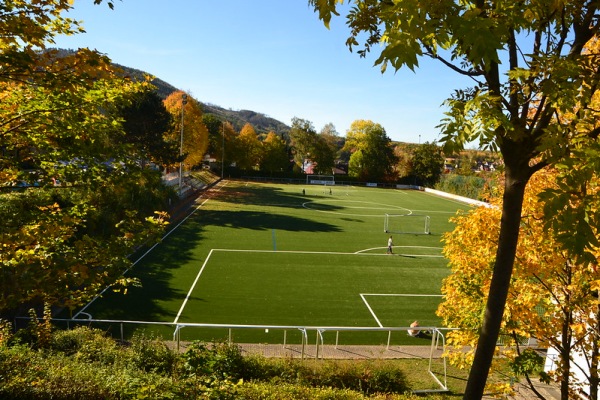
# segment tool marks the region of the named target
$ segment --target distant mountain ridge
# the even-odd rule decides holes
[[[249,110],[237,110],[227,109],[213,104],[201,102],[203,108],[203,112],[207,114],[212,114],[223,120],[230,122],[238,132],[246,123],[250,123],[258,134],[266,134],[272,131],[279,135],[289,136],[290,127],[280,121],[261,113]],[[170,84],[156,77],[151,81],[158,89],[158,94],[164,99],[172,93],[179,90]],[[146,72],[117,64],[113,64],[123,70],[125,74],[137,80],[142,80],[147,75],[151,75]]]

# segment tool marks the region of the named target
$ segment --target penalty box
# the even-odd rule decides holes
[[[186,295],[174,322],[253,324],[343,326],[378,326],[372,314],[382,323],[390,321],[390,326],[404,326],[407,314],[403,309],[434,310],[440,299],[429,296],[413,296],[403,301],[406,306],[399,306],[398,295],[380,295],[384,293],[412,293],[418,295],[427,295],[440,292],[441,281],[447,273],[444,262],[428,259],[389,257],[385,255],[325,252],[277,251],[213,249],[200,268]],[[423,319],[426,314],[413,314],[415,319]],[[361,293],[366,294],[370,308],[366,304]],[[424,269],[423,262],[430,264]],[[416,301],[420,304],[409,306]]]

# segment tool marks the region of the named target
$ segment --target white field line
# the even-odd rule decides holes
[[[207,197],[198,206],[194,207],[194,209],[181,221],[166,234],[162,239],[163,240],[166,238],[181,225],[186,221],[212,197]],[[228,184],[228,180],[226,182],[218,187],[216,191],[219,191]]]
[[[377,317],[375,313],[371,307],[363,294],[360,294],[360,296],[365,304],[367,308],[375,320],[379,327],[383,327],[383,326]]]
[[[286,253],[309,254],[324,254],[347,255],[353,255],[358,254],[353,252],[334,252],[312,251],[307,251],[285,250],[267,250],[245,249],[214,249],[210,251],[235,252],[258,253]]]
[[[412,211],[420,214],[421,215],[441,214],[446,214],[455,215],[456,213],[456,211],[450,211],[432,210],[412,210]]]
[[[412,257],[435,258],[443,258],[443,255],[434,255],[418,254],[414,254],[394,253],[394,255],[398,255]],[[406,248],[412,248],[431,249],[442,250],[442,247],[418,246],[393,246],[393,249]],[[377,247],[360,250],[353,254],[360,254],[365,253],[370,251],[387,249],[387,246],[383,246],[381,247]],[[367,253],[373,255],[389,255],[387,254],[378,254],[380,253],[373,254]]]
[[[325,254],[348,255],[359,255],[382,256],[389,256],[386,254],[363,254],[359,252],[350,253],[346,252],[331,252],[313,251],[273,250],[256,250],[234,249],[220,249],[216,248],[210,250],[209,254],[204,262],[187,294],[173,323],[177,323],[195,287],[213,252],[233,252],[256,253],[275,253],[310,254]],[[365,296],[415,296],[413,297],[421,296],[442,297],[442,295],[407,294],[374,294],[366,293],[364,294],[360,294],[361,298],[380,327],[384,327],[383,326],[366,300]],[[434,247],[416,246],[406,246],[409,247],[436,248]],[[423,256],[426,257],[438,257],[436,256]]]
[[[363,296],[379,296],[400,297],[443,297],[443,295],[439,294],[396,294],[376,293],[364,293],[360,295]]]
[[[406,189],[401,189],[395,188],[397,189],[393,189],[393,193],[398,194],[404,196],[410,195],[408,194]]]
[[[377,317],[374,311],[368,302],[365,296],[378,296],[401,297],[443,297],[443,295],[431,294],[432,295],[426,294],[396,294],[374,293],[361,293],[360,296],[369,311],[375,320],[379,327],[384,327],[380,321]]]
[[[387,249],[387,246],[383,247],[378,247],[356,251],[357,252],[344,252],[322,251],[310,251],[288,250],[268,250],[246,249],[233,249],[215,248],[210,251],[235,252],[258,253],[280,253],[313,254],[322,254],[345,255],[379,256],[389,256],[388,254],[380,253],[365,253],[372,250]],[[429,258],[443,258],[443,255],[430,255],[416,254],[412,255],[408,254],[393,254],[396,255]],[[416,246],[394,246],[394,248],[402,247],[411,248],[421,248],[442,249],[438,247]]]
[[[181,306],[173,323],[177,323],[190,297],[200,277],[210,258],[212,256],[213,250],[211,250],[208,255],[197,275],[184,300]]]
[[[211,197],[207,197],[204,201],[194,208],[183,220],[170,230],[162,237],[160,241],[156,243],[142,255],[136,260],[132,263],[130,267],[125,270],[122,275],[126,274],[140,261],[148,254],[152,251],[165,239],[176,229],[192,215],[208,201]],[[73,319],[78,319],[79,314],[83,314],[87,315],[91,320],[91,314],[85,313],[83,312],[90,306],[108,290],[112,285],[109,285],[104,289],[73,316]],[[220,191],[222,187],[226,186],[229,182],[227,181],[218,187],[217,191]]]

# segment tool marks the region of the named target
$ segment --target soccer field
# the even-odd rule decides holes
[[[441,299],[440,292],[441,281],[449,272],[441,251],[441,235],[452,228],[448,219],[460,209],[468,209],[467,205],[419,191],[358,187],[285,185],[223,181],[205,193],[187,219],[170,231],[160,244],[138,261],[127,275],[141,279],[142,286],[130,288],[127,295],[107,294],[83,310],[95,319],[241,325],[356,327],[392,327],[407,326],[416,319],[424,326],[441,326],[435,310]],[[226,330],[185,328],[185,338],[207,340],[227,336]],[[263,331],[245,329],[235,333],[238,340],[267,342],[272,339]],[[420,232],[427,216],[430,233],[398,233],[409,223],[409,232]],[[414,216],[385,225],[385,214],[396,216],[409,215]],[[388,237],[392,234],[394,255],[386,254]],[[384,232],[386,225],[391,233]]]

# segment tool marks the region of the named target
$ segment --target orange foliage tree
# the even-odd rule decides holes
[[[183,119],[183,160],[185,164],[188,168],[192,168],[201,164],[204,156],[208,148],[208,130],[203,121],[201,104],[187,93],[187,101],[183,110],[183,118],[182,117],[183,97],[184,91],[175,91],[168,96],[164,101],[165,107],[171,114],[175,122],[173,130],[167,134],[167,141],[179,141],[182,133],[182,119]]]
[[[502,343],[507,346],[498,348],[510,361],[515,375],[523,375],[531,384],[534,373],[541,373],[542,378],[559,382],[564,399],[583,387],[598,387],[598,370],[589,366],[598,366],[599,315],[597,294],[600,284],[597,273],[597,261],[600,256],[598,246],[589,250],[595,263],[580,263],[561,243],[561,233],[548,224],[552,217],[544,214],[544,206],[539,196],[557,190],[558,170],[546,170],[532,177],[525,193],[522,218],[514,272],[501,327]],[[445,297],[438,310],[447,326],[460,329],[448,334],[450,360],[462,367],[469,367],[472,361],[491,280],[501,216],[500,200],[502,193],[497,193],[489,208],[481,207],[453,218],[456,228],[444,237],[444,252],[450,263],[453,273],[444,280],[442,291]],[[540,346],[551,348],[559,355],[555,370],[548,375],[540,370],[540,357],[530,348],[522,348],[521,343],[528,338],[535,338]],[[594,176],[587,188],[588,194],[597,197],[599,179]],[[572,373],[576,371],[586,373],[576,378]],[[553,218],[563,213],[555,210]],[[571,205],[578,208],[577,199]],[[511,390],[506,383],[502,389]],[[597,399],[597,392],[590,397]],[[598,235],[598,228],[593,233]]]

